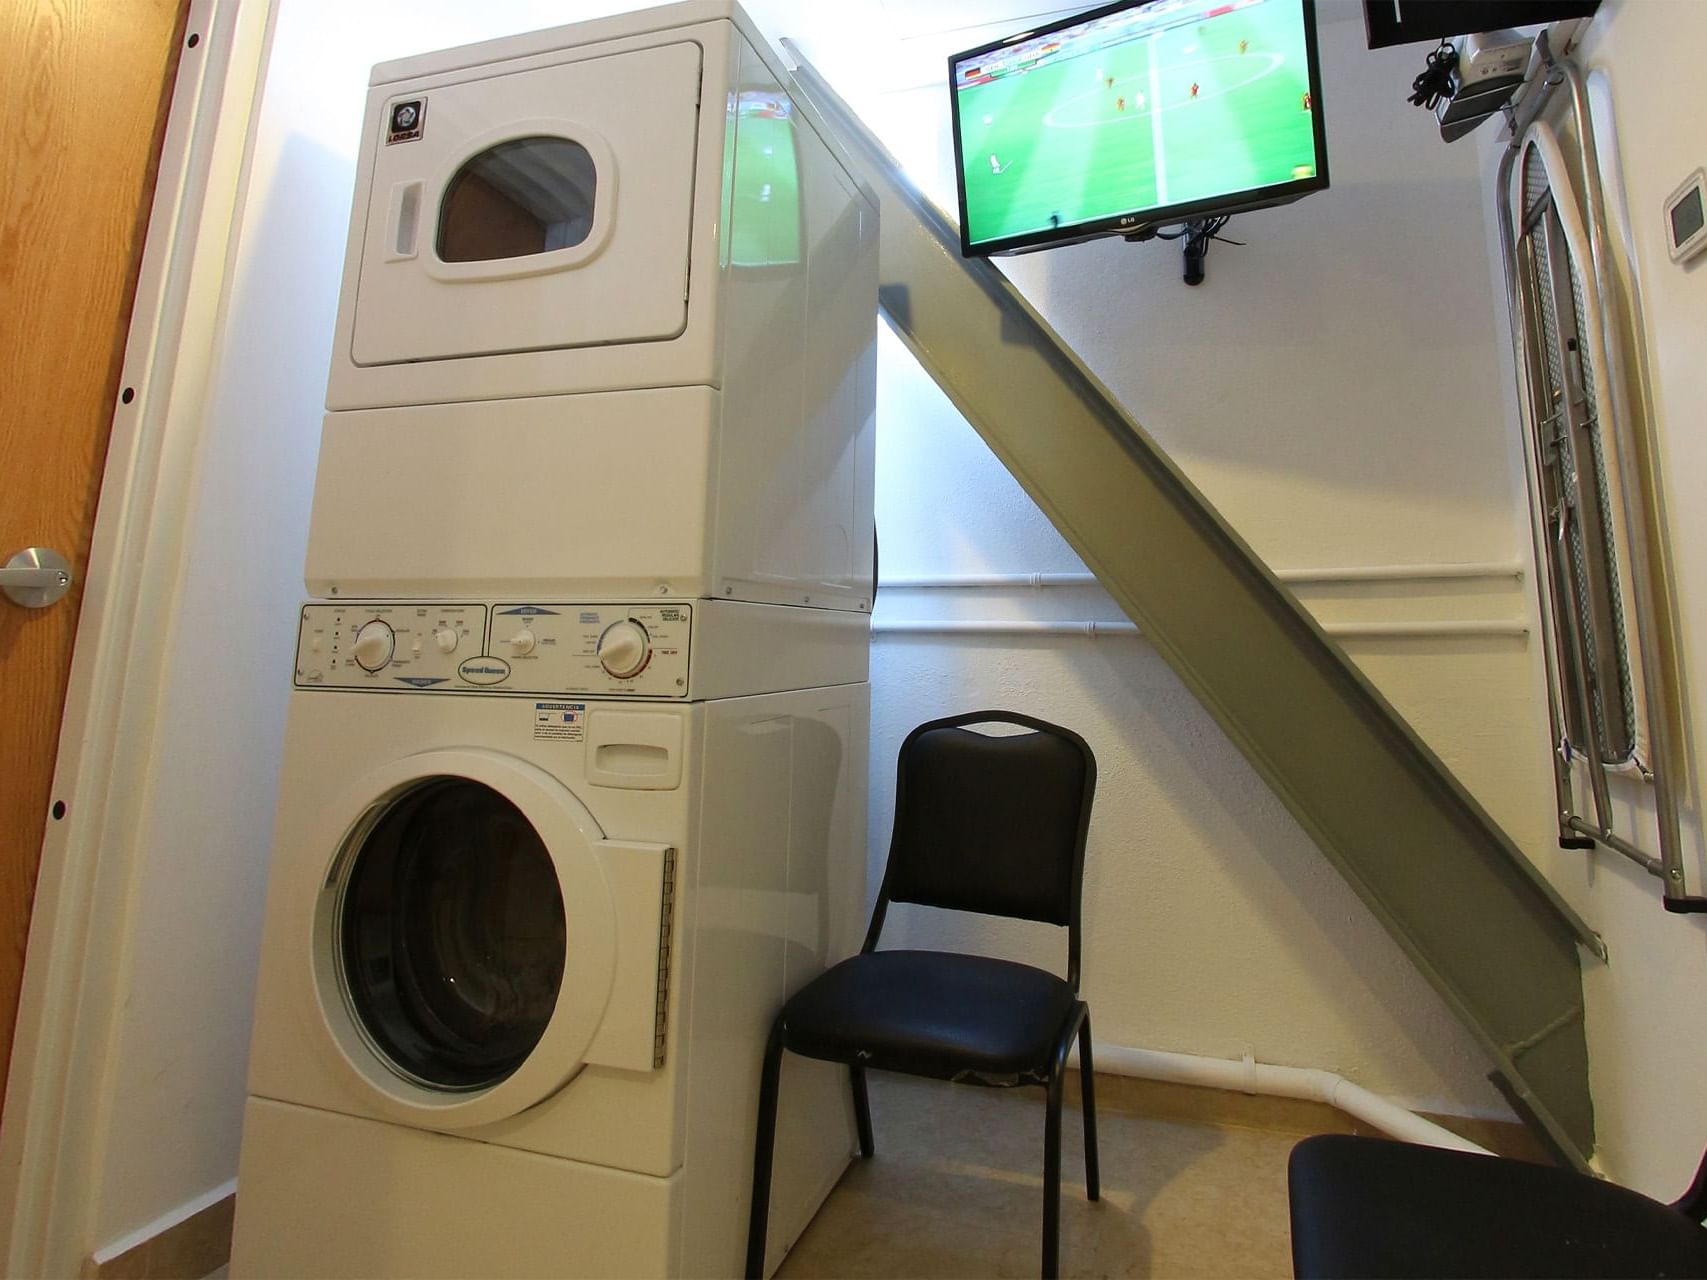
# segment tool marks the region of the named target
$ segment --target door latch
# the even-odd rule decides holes
[[[71,567],[62,555],[48,548],[30,547],[15,553],[0,570],[0,591],[15,604],[29,608],[41,608],[53,604],[66,594],[73,582]]]

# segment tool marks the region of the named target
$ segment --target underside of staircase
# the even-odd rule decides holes
[[[791,49],[799,91],[882,204],[880,308],[895,332],[1245,756],[1492,1057],[1491,1078],[1522,1116],[1564,1159],[1583,1167],[1595,1142],[1584,1025],[1580,946],[1604,958],[1601,942],[1288,590],[993,264],[960,255],[958,232],[810,65]]]

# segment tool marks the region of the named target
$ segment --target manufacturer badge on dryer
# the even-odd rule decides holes
[[[422,138],[426,101],[424,97],[395,103],[390,107],[388,118],[387,145],[416,140]]]

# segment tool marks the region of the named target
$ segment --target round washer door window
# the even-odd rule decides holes
[[[438,777],[425,779],[396,797],[368,827],[343,880],[333,934],[345,999],[363,1035],[396,1074],[434,1091],[471,1091],[489,1088],[513,1074],[538,1044],[553,1016],[563,979],[566,953],[565,910],[556,867],[537,831],[516,805],[490,786],[464,778]]]

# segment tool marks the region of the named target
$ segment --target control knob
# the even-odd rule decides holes
[[[353,647],[353,655],[357,663],[367,672],[376,672],[385,667],[392,659],[395,648],[395,635],[390,625],[380,619],[373,619],[364,624],[357,632]]]
[[[640,624],[630,619],[612,624],[600,637],[597,646],[597,655],[604,670],[613,677],[624,679],[638,675],[650,659],[650,637]]]
[[[535,633],[525,626],[511,637],[508,642],[515,653],[519,656],[527,655],[535,649],[537,641]]]
[[[441,627],[435,631],[434,639],[437,649],[444,654],[453,654],[457,648],[459,641],[459,635],[454,629],[447,627]]]

